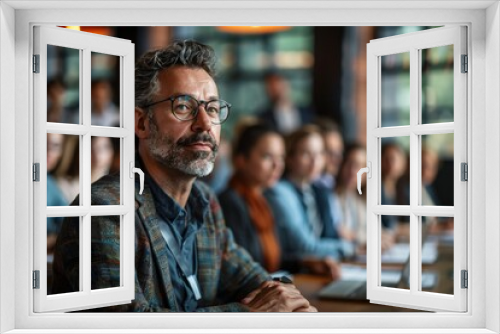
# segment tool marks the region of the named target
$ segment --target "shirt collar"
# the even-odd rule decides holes
[[[196,182],[194,183],[185,208],[182,208],[176,201],[163,191],[160,187],[146,171],[145,173],[145,181],[148,185],[153,196],[157,212],[165,219],[171,222],[189,214],[190,218],[197,222],[199,224],[203,223],[205,215],[209,212],[209,202],[204,193],[200,189]]]

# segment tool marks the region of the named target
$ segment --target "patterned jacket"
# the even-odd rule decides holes
[[[215,196],[206,185],[197,181],[196,184],[210,202],[203,226],[198,232],[196,241],[198,261],[197,277],[202,295],[197,311],[206,312],[249,311],[247,307],[238,302],[251,291],[258,287],[262,282],[269,279],[269,275],[254,261],[246,251],[235,243],[230,229],[226,228],[220,205]],[[182,311],[176,301],[169,270],[166,243],[161,234],[152,194],[146,183],[142,196],[138,194],[138,185],[136,185],[135,238],[135,299],[129,304],[95,309],[91,311],[142,312],[177,312]],[[119,286],[120,224],[118,216],[92,217],[91,236],[91,249],[92,289],[106,288]],[[79,263],[79,227],[78,220],[66,219],[64,223],[56,245],[53,268],[54,273],[52,293],[58,293],[78,291]],[[119,200],[119,175],[113,175],[104,177],[92,185],[92,205],[118,204]]]

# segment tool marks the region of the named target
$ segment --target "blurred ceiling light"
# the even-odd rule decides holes
[[[241,34],[261,34],[274,33],[288,30],[292,27],[286,26],[220,26],[216,28],[222,32],[228,33]]]
[[[74,30],[87,32],[97,34],[109,36],[114,36],[114,29],[113,27],[101,26],[61,26],[64,28]]]
[[[66,29],[68,29],[80,31],[80,26],[65,26]]]

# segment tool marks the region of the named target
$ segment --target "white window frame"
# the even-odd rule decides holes
[[[464,312],[467,308],[467,290],[461,288],[461,270],[467,270],[467,238],[466,234],[467,194],[468,183],[460,180],[461,163],[467,163],[467,134],[466,127],[467,103],[467,73],[461,73],[461,56],[467,54],[466,27],[455,25],[373,40],[367,45],[367,160],[371,170],[372,177],[367,179],[367,254],[367,298],[373,303],[436,311],[451,311]],[[453,294],[446,294],[421,291],[422,265],[421,247],[422,243],[422,216],[447,217],[454,217],[453,273]],[[422,50],[448,45],[453,45],[453,89],[454,121],[445,123],[422,124],[421,100],[422,92]],[[421,166],[422,136],[430,134],[452,134],[454,145],[453,164],[454,206],[423,206],[421,200]],[[382,259],[380,250],[381,220],[381,215],[404,215],[409,217],[410,276],[409,289],[399,289],[382,286],[380,281]],[[382,56],[408,53],[410,61],[409,76],[410,121],[407,125],[384,127],[382,121],[381,85],[383,73],[381,69]],[[381,202],[381,148],[382,138],[402,138],[403,136],[409,138],[410,176],[410,205],[385,205]]]
[[[321,2],[288,2],[282,1],[250,3],[246,1],[230,2],[132,2],[55,2],[41,1],[31,2],[5,1],[0,4],[0,42],[2,46],[0,56],[2,75],[0,79],[0,199],[0,241],[0,290],[0,332],[34,333],[41,328],[63,329],[66,334],[69,328],[90,328],[89,332],[99,333],[114,328],[137,328],[140,321],[145,321],[150,328],[191,328],[193,332],[209,332],[218,333],[236,328],[253,328],[257,332],[278,331],[282,328],[319,328],[334,332],[353,327],[364,333],[415,333],[415,327],[422,333],[438,332],[491,333],[500,331],[500,291],[499,282],[500,262],[497,256],[489,257],[487,267],[484,259],[486,252],[500,255],[500,231],[497,223],[500,219],[500,176],[498,172],[500,137],[498,133],[500,100],[498,92],[500,88],[500,12],[497,1],[425,2],[397,2],[398,9],[391,9],[395,2],[353,2],[343,1]],[[56,24],[73,25],[217,25],[221,24],[274,25],[423,25],[464,24],[469,27],[470,58],[468,131],[471,135],[469,143],[470,160],[469,173],[470,181],[468,219],[474,227],[468,230],[471,241],[468,247],[470,272],[468,293],[469,311],[464,314],[445,313],[427,314],[326,314],[232,314],[224,315],[158,314],[153,315],[131,314],[98,315],[90,314],[32,314],[31,270],[33,263],[29,256],[32,243],[32,213],[25,208],[33,206],[27,194],[32,193],[31,172],[32,107],[28,98],[32,94],[30,78],[31,33],[33,24]],[[153,10],[137,10],[137,6],[157,8]],[[134,9],[124,9],[119,6],[128,6]],[[71,8],[55,10],[64,6]],[[10,145],[15,137],[15,146]]]
[[[127,40],[55,27],[34,26],[34,54],[39,55],[39,72],[33,74],[34,94],[33,98],[34,120],[34,162],[39,164],[39,181],[33,184],[34,220],[34,269],[39,272],[39,288],[34,290],[34,312],[70,311],[128,303],[135,297],[135,273],[133,264],[135,256],[135,212],[134,169],[135,128],[134,123],[134,45]],[[46,217],[79,217],[79,291],[70,293],[47,295],[47,268]],[[79,124],[71,124],[47,122],[47,45],[76,49],[79,53]],[[48,133],[56,133],[79,136],[80,148],[80,163],[79,206],[47,206],[47,188],[46,137]],[[119,216],[120,246],[120,286],[111,288],[91,290],[91,233],[93,216]],[[119,83],[119,102],[120,124],[115,127],[96,126],[91,124],[91,52],[111,55],[118,58],[120,68]],[[91,205],[91,170],[90,161],[92,136],[114,137],[120,139],[120,203],[113,205]]]

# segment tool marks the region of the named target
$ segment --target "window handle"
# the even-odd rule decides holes
[[[362,194],[361,187],[361,178],[363,173],[367,173],[367,177],[370,178],[371,178],[371,162],[368,162],[368,167],[362,168],[357,172],[357,187],[359,194]]]
[[[139,174],[140,180],[140,189],[139,194],[142,195],[144,188],[144,172],[139,168],[135,168],[134,166],[134,162],[130,162],[129,164],[130,178],[133,179],[134,179],[134,175],[135,173]]]

